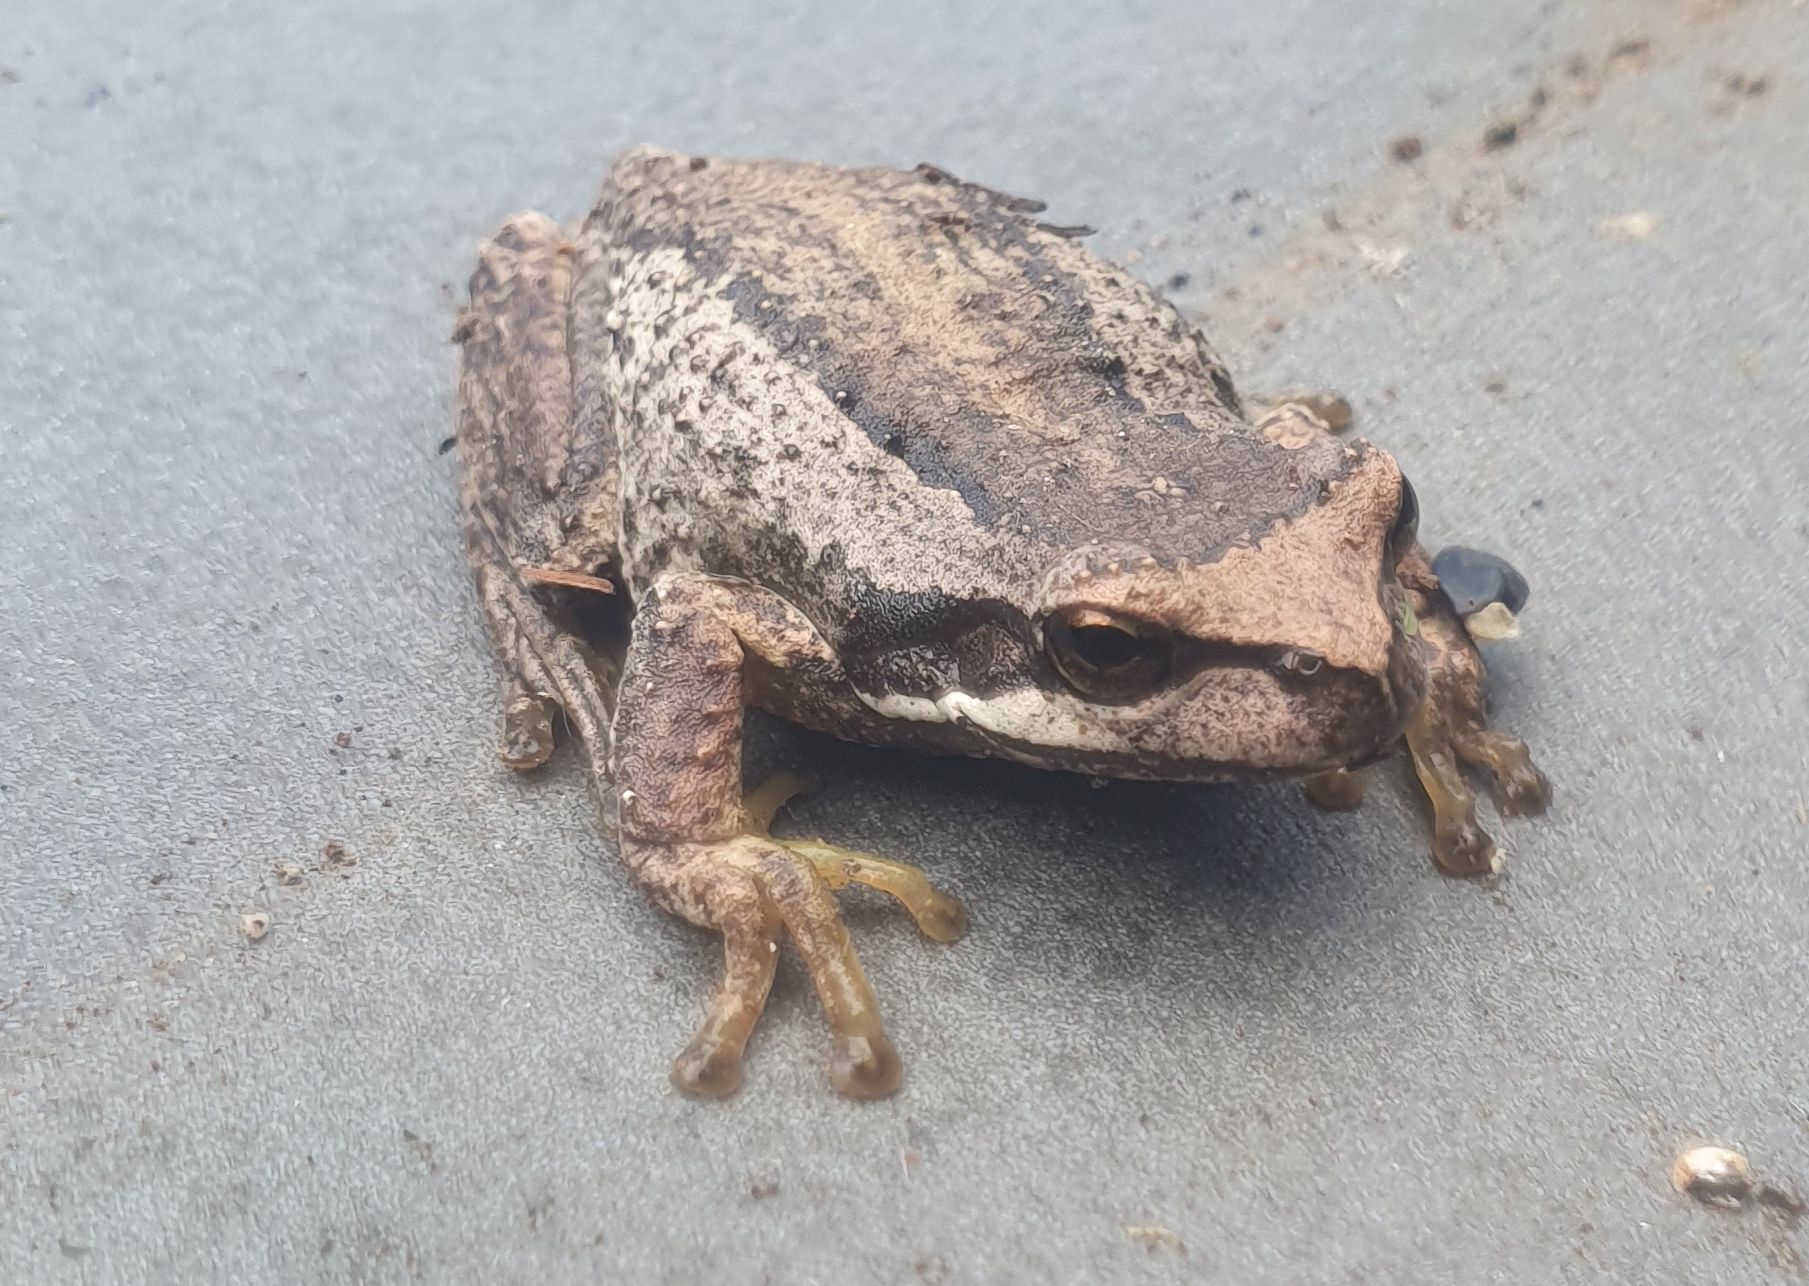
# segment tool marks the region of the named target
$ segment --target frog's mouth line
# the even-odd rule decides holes
[[[1179,781],[1202,781],[1297,776],[1370,762],[1385,755],[1398,739],[1413,706],[1391,701],[1381,710],[1364,693],[1370,682],[1346,673],[1343,699],[1325,699],[1337,695],[1340,671],[1325,675],[1315,703],[1283,703],[1271,725],[1318,732],[1319,740],[1343,743],[1337,751],[1309,758],[1293,759],[1271,746],[1217,757],[1189,752],[1185,742],[1139,750],[1128,737],[1135,725],[1159,726],[1168,721],[1192,718],[1199,728],[1201,750],[1211,747],[1214,730],[1197,714],[1203,688],[1214,679],[1225,680],[1226,667],[1204,668],[1139,707],[1094,705],[1077,699],[1051,699],[1035,688],[983,697],[952,689],[936,697],[862,697],[883,716],[948,725],[976,743],[976,751],[1041,768],[1084,772],[1099,776]],[[1239,672],[1280,682],[1268,667],[1238,666]],[[1236,737],[1236,729],[1224,724],[1225,740]]]

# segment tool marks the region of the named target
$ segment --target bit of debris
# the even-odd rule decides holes
[[[106,85],[98,85],[91,89],[87,94],[84,101],[86,107],[92,109],[112,98],[112,93]]]
[[[1701,1145],[1688,1148],[1678,1154],[1671,1169],[1670,1177],[1674,1189],[1707,1205],[1726,1210],[1737,1210],[1754,1203],[1794,1220],[1809,1212],[1809,1205],[1792,1193],[1757,1179],[1746,1157],[1737,1151],[1714,1145]]]
[[[1651,237],[1656,230],[1657,218],[1647,211],[1637,211],[1604,220],[1600,226],[1602,232],[1612,238],[1632,241],[1645,240]]]
[[[1717,1146],[1700,1146],[1687,1149],[1677,1156],[1671,1170],[1671,1183],[1678,1192],[1692,1196],[1704,1203],[1730,1209],[1739,1208],[1752,1194],[1755,1182],[1749,1162],[1741,1153]]]
[[[446,436],[439,444],[437,450],[438,454],[443,456],[453,450],[456,445],[457,440],[455,436]]]
[[[1304,406],[1321,419],[1329,431],[1337,433],[1349,428],[1354,420],[1354,411],[1348,399],[1338,394],[1326,391],[1297,391],[1282,395],[1276,402]]]
[[[1521,632],[1515,615],[1503,602],[1494,602],[1464,618],[1465,631],[1474,639],[1481,641],[1511,640],[1520,637]]]
[[[274,873],[279,883],[286,886],[291,886],[301,883],[303,876],[302,868],[294,863],[280,862],[274,866]]]
[[[1496,123],[1486,130],[1483,137],[1483,148],[1490,151],[1500,150],[1513,145],[1518,141],[1520,128],[1519,123],[1511,120]]]
[[[749,1192],[750,1196],[756,1199],[766,1199],[777,1195],[780,1190],[779,1182],[775,1179],[762,1178],[754,1181],[750,1184]]]
[[[1190,284],[1191,278],[1190,274],[1183,272],[1175,272],[1169,279],[1167,285],[1169,290],[1176,291],[1184,289]]]
[[[1408,163],[1420,158],[1424,151],[1422,140],[1416,135],[1407,135],[1396,138],[1390,145],[1389,154],[1393,160],[1400,163]]]
[[[1401,274],[1409,256],[1408,248],[1402,246],[1382,247],[1366,240],[1358,240],[1355,244],[1360,255],[1372,274],[1378,277],[1393,277]]]
[[[439,1168],[434,1156],[434,1144],[404,1126],[401,1130],[401,1139],[431,1171],[437,1171]]]
[[[524,580],[532,584],[546,585],[587,590],[600,593],[614,594],[615,588],[611,581],[596,576],[578,572],[533,566],[522,566],[517,569]]]
[[[1493,395],[1500,396],[1506,392],[1507,384],[1505,380],[1498,378],[1486,382],[1483,387],[1485,391]]]
[[[1279,333],[1286,327],[1283,318],[1270,316],[1262,322],[1263,329],[1270,333]]]
[[[1453,230],[1462,231],[1477,227],[1489,226],[1495,222],[1499,213],[1496,207],[1465,193],[1452,202],[1448,215],[1448,223]]]
[[[1152,1224],[1126,1224],[1123,1229],[1129,1239],[1144,1246],[1148,1250],[1153,1252],[1159,1249],[1166,1249],[1181,1254],[1186,1254],[1186,1246],[1175,1233],[1162,1225]]]
[[[1723,81],[1724,87],[1732,93],[1749,97],[1758,97],[1766,93],[1770,87],[1770,77],[1765,74],[1752,74],[1734,73],[1725,77]]]
[[[352,743],[352,737],[350,733],[342,731],[335,735],[333,740],[336,747],[340,749],[345,749],[350,747]]]
[[[330,840],[324,845],[323,854],[326,865],[331,868],[345,869],[357,866],[360,862],[357,857],[348,853],[344,845],[336,840]]]
[[[17,71],[10,68],[0,68],[0,84],[9,86],[20,83],[22,78]]]
[[[241,931],[247,939],[254,942],[263,938],[268,932],[272,923],[270,915],[266,912],[259,911],[245,914],[241,917]]]

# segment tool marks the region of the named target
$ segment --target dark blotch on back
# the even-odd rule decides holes
[[[1253,433],[1241,419],[1235,389],[1197,333],[1155,292],[1028,218],[1039,205],[962,182],[943,171],[843,170],[776,162],[715,162],[696,172],[685,158],[640,154],[619,164],[595,216],[606,239],[642,250],[678,245],[710,289],[732,302],[738,322],[761,330],[877,448],[906,463],[923,485],[959,493],[977,524],[1058,548],[1105,541],[1138,545],[1160,558],[1206,561],[1308,509],[1350,465],[1337,443],[1284,452]],[[897,482],[873,470],[874,510]],[[946,532],[899,532],[901,542],[942,540]]]

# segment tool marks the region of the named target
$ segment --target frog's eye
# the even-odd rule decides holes
[[[1388,548],[1391,560],[1398,561],[1417,537],[1419,509],[1416,493],[1407,478],[1402,475],[1397,514],[1388,536]]]
[[[1153,690],[1168,677],[1173,651],[1167,637],[1140,622],[1089,609],[1076,609],[1051,615],[1044,622],[1045,646],[1051,661],[1066,682],[1083,697],[1108,703],[1133,700]]]

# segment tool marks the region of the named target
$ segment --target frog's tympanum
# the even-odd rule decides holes
[[[1497,861],[1459,767],[1485,765],[1504,811],[1535,811],[1549,795],[1522,742],[1485,728],[1480,656],[1416,537],[1416,499],[1392,456],[1365,441],[1335,438],[1304,401],[1250,417],[1208,341],[1148,286],[1083,249],[1076,230],[1038,222],[1039,203],[986,190],[926,164],[911,172],[704,159],[642,148],[617,160],[584,224],[570,231],[535,213],[511,218],[484,248],[455,337],[464,346],[457,435],[468,551],[504,674],[502,760],[523,770],[551,754],[556,715],[577,733],[629,870],[659,905],[723,936],[726,966],[700,1029],[672,1066],[676,1085],[702,1095],[731,1093],[787,936],[805,963],[834,1037],[829,1077],[848,1096],[887,1095],[902,1071],[831,891],[856,881],[892,893],[932,939],[960,936],[962,909],[906,864],[766,832],[789,782],[742,792],[743,709],[747,705],[855,742],[997,757],[1099,777],[1192,781],[1283,775],[1306,777],[1315,800],[1348,807],[1362,790],[1357,770],[1405,741],[1434,808],[1436,859],[1457,873],[1488,872]]]

